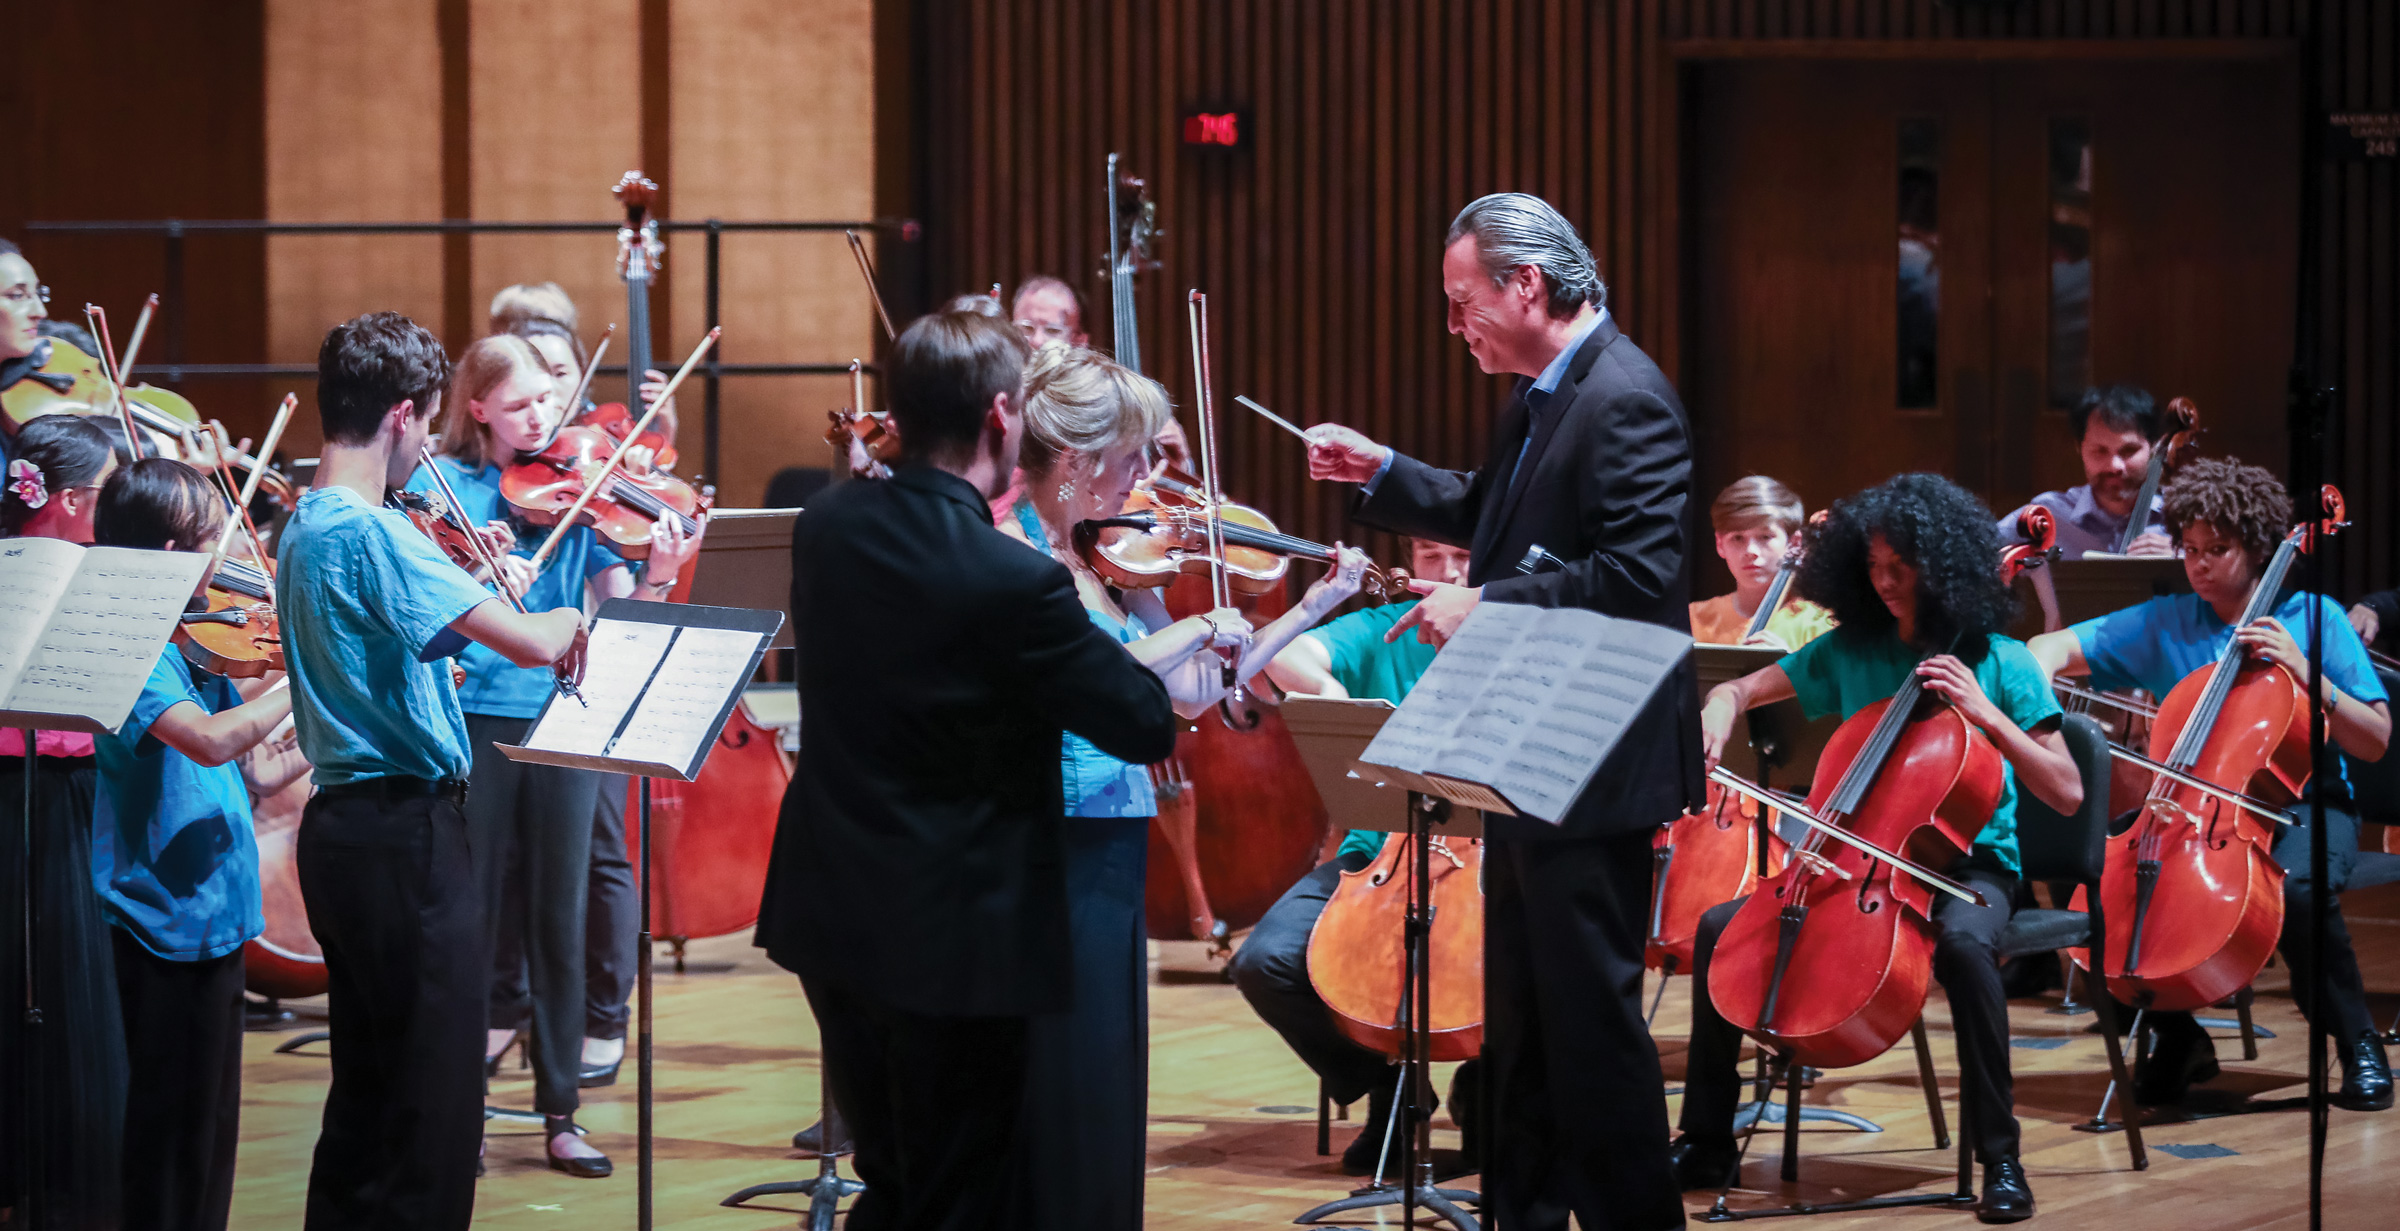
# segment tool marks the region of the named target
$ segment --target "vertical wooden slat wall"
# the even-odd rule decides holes
[[[2296,39],[2304,37],[2308,0],[2037,0],[1972,4],[1917,0],[910,0],[924,68],[917,107],[929,288],[935,298],[1043,272],[1063,275],[1085,292],[1095,336],[1106,339],[1104,158],[1113,149],[1150,180],[1165,229],[1163,267],[1138,292],[1145,359],[1192,421],[1185,291],[1208,291],[1229,489],[1308,538],[1358,537],[1343,490],[1306,480],[1299,443],[1231,404],[1243,392],[1301,422],[1339,419],[1437,464],[1476,465],[1505,380],[1477,373],[1462,343],[1444,333],[1438,247],[1449,218],[1474,195],[1507,188],[1540,192],[1586,232],[1623,328],[1676,371],[1667,316],[1682,309],[1674,286],[1675,135],[1665,112],[1675,40]],[[2357,526],[2340,553],[2348,592],[2400,581],[2400,221],[2400,189],[2390,160],[2325,169],[2323,360],[2343,388],[2347,409],[2334,462]],[[2322,102],[2328,111],[2400,109],[2400,19],[2386,0],[2323,0]],[[1182,147],[1178,125],[1185,111],[1239,106],[1247,128],[1239,151]]]

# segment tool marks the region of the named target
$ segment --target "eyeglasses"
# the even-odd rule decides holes
[[[38,285],[29,289],[20,283],[0,292],[0,297],[13,305],[20,305],[36,301],[45,305],[51,302],[52,296],[51,288],[44,285]]]

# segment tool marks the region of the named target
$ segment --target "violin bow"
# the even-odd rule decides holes
[[[266,465],[263,458],[270,457],[296,407],[296,394],[287,392],[274,417],[258,454],[253,456],[251,471],[236,500],[237,518],[229,518],[212,553],[212,562],[221,566],[229,549],[232,535],[238,525],[247,526],[262,570],[266,567],[267,560],[254,526],[248,519],[247,511],[259,488]]]
[[[720,338],[722,326],[711,329],[695,347],[687,359],[658,396],[650,401],[644,412],[598,473],[586,480],[579,496],[562,514],[550,534],[532,558],[533,567],[538,571],[561,542],[566,531],[575,524],[575,520],[617,471],[624,457],[705,354]]]
[[[854,230],[845,230],[845,235],[870,295],[871,300],[888,341],[896,338],[896,332],[879,290],[875,273],[860,235]]]
[[[1803,804],[1769,791],[1719,766],[1708,773],[1710,780],[1802,822],[1827,836],[1908,873],[1930,887],[1977,906],[1987,905],[1986,901],[1977,890],[1853,834],[1817,816]]]
[[[602,338],[585,365],[576,389],[562,408],[556,422],[550,427],[537,452],[545,451],[563,428],[573,421],[584,403],[595,376],[612,341],[617,327],[613,322],[606,327]]]
[[[1218,464],[1218,436],[1210,374],[1206,294],[1195,287],[1188,293],[1187,306],[1194,355],[1196,395],[1201,426],[1201,482],[1208,547],[1212,605],[1216,610],[1232,606],[1231,588],[1226,573],[1222,491]],[[1241,731],[1257,724],[1236,724],[1231,713],[1244,700],[1237,658],[1226,657],[1223,673],[1226,693],[1219,712],[1230,728]]]
[[[103,376],[117,393],[116,408],[127,435],[127,445],[138,460],[140,456],[140,437],[126,399],[122,395],[123,383],[115,364],[113,341],[108,327],[105,309],[98,304],[87,302],[85,309],[87,324],[99,345],[100,353],[97,357]]]
[[[491,577],[495,588],[520,614],[530,614],[521,594],[498,567],[498,562],[474,526],[467,524],[463,505],[438,465],[430,444],[420,444],[419,455],[421,467],[431,474],[448,507],[449,516],[458,522],[477,557]],[[587,708],[589,704],[563,666],[553,663],[554,687],[560,694],[571,698]]]

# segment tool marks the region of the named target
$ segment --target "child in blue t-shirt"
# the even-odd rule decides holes
[[[1319,1076],[1331,1098],[1346,1104],[1366,1095],[1370,1109],[1362,1130],[1341,1156],[1346,1174],[1371,1173],[1383,1143],[1396,1084],[1389,1058],[1342,1035],[1308,975],[1305,956],[1314,929],[1342,873],[1358,871],[1374,859],[1392,833],[1363,829],[1349,831],[1335,856],[1291,887],[1255,926],[1235,956],[1230,973],[1253,1008]],[[1415,603],[1414,599],[1360,608],[1299,635],[1272,659],[1264,671],[1286,694],[1402,701],[1432,662],[1437,648],[1414,635],[1386,638]],[[1411,540],[1410,571],[1414,578],[1441,584],[1464,584],[1470,551],[1428,539]],[[1475,1081],[1471,1060],[1454,1082],[1454,1103]],[[1473,1119],[1453,1107],[1454,1116],[1463,1127]]]
[[[159,658],[124,725],[95,739],[98,787],[91,839],[91,880],[110,928],[130,1072],[122,1151],[126,1223],[141,1226],[222,1226],[228,1217],[238,1134],[244,977],[243,945],[263,928],[258,862],[248,793],[235,759],[267,737],[290,710],[290,693],[276,688],[246,703],[228,679],[201,671],[171,644]],[[228,514],[223,500],[199,472],[179,461],[153,457],[118,469],[99,493],[93,528],[97,545],[160,550],[211,551]]]
[[[575,1126],[584,1053],[586,904],[597,801],[605,776],[589,770],[515,762],[496,752],[495,744],[521,745],[556,687],[549,668],[521,666],[485,645],[467,645],[458,657],[465,674],[458,691],[473,757],[473,790],[465,807],[470,850],[487,904],[486,936],[497,952],[522,953],[531,1009],[527,1054],[533,1063],[536,1109],[544,1115],[548,1166],[584,1179],[610,1175],[613,1165]],[[439,456],[410,476],[409,489],[437,497],[456,495],[467,524],[493,527],[516,540],[496,561],[529,610],[583,607],[587,597],[665,601],[702,542],[702,519],[670,511],[654,524],[642,581],[637,583],[626,561],[588,525],[568,527],[538,573],[530,560],[552,528],[519,523],[501,494],[501,468],[548,443],[560,414],[552,374],[535,347],[523,337],[500,333],[474,341],[460,356],[446,400]],[[486,1049],[487,1063],[507,1046],[524,1019],[494,1003]]]
[[[1979,1218],[1990,1224],[2030,1218],[2034,1203],[2019,1157],[2019,1128],[2014,1113],[2006,1005],[1994,945],[2009,920],[2018,877],[2014,800],[2020,786],[2061,812],[2073,813],[2083,798],[2080,773],[2059,730],[2061,711],[2024,645],[2000,634],[2015,606],[1999,574],[2000,544],[1989,513],[1975,497],[1940,476],[1908,473],[1838,503],[1812,543],[1796,585],[1801,595],[1829,609],[1839,626],[1769,667],[1711,690],[1700,714],[1704,757],[1714,767],[1740,712],[1795,696],[1809,715],[1850,716],[1895,694],[1912,674],[2004,757],[2003,789],[1965,859],[1945,872],[1978,890],[1982,904],[1936,895],[1934,971],[1950,1002],[1960,1055],[1964,1129],[1985,1169]],[[1737,1164],[1732,1121],[1742,1084],[1735,1070],[1742,1036],[1718,1013],[1708,995],[1696,995],[1681,1130],[1670,1155],[1684,1188],[1719,1188]],[[1741,902],[1715,906],[1704,915],[1695,942],[1694,986],[1707,989],[1713,948]]]
[[[2163,491],[2166,522],[2181,551],[2193,593],[2165,596],[2035,638],[2030,647],[2046,673],[2088,677],[2097,689],[2142,689],[2162,698],[2187,676],[2212,665],[2230,642],[2239,642],[2250,657],[2275,664],[2305,686],[2308,669],[2308,611],[2318,610],[2324,631],[2323,688],[2318,700],[2326,714],[2328,738],[2351,756],[2370,763],[2383,757],[2391,732],[2388,698],[2361,642],[2339,606],[2324,596],[2295,591],[2274,604],[2273,614],[2239,627],[2255,588],[2291,521],[2291,500],[2270,472],[2229,459],[2204,459],[2186,466]],[[2287,873],[2281,948],[2291,972],[2295,1000],[2316,1027],[2330,1035],[2345,1077],[2334,1104],[2353,1110],[2384,1110],[2394,1103],[2385,1049],[2368,1013],[2359,966],[2336,897],[2330,901],[2323,971],[2329,994],[2321,1010],[2315,1004],[2316,973],[2308,937],[2316,892],[2310,876],[2311,837],[2305,824],[2284,827],[2272,851]],[[2189,1013],[2152,1013],[2145,1020],[2156,1030],[2156,1045],[2135,1095],[2147,1104],[2179,1103],[2193,1082],[2211,1080],[2219,1071],[2212,1043]],[[2358,817],[2350,805],[2346,774],[2337,758],[2329,782],[2307,787],[2324,798],[2329,866],[2327,893],[2339,895],[2357,858]]]
[[[401,1225],[463,1229],[471,1219],[482,1130],[482,1040],[491,958],[484,936],[484,909],[461,810],[473,750],[445,660],[473,641],[526,668],[560,664],[579,677],[585,636],[581,612],[573,606],[521,614],[470,578],[384,499],[414,471],[450,371],[447,356],[431,333],[396,312],[362,316],[331,329],[320,349],[317,397],[325,437],[315,488],[302,497],[280,539],[277,590],[298,738],[319,786],[300,823],[295,860],[311,929],[324,951],[332,1042],[331,1081],[307,1196],[309,1226]]]

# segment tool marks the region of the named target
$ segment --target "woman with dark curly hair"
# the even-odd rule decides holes
[[[2007,762],[1997,805],[1964,860],[1947,872],[1979,890],[1983,906],[1944,896],[1936,904],[1934,971],[1949,998],[1961,1059],[1962,1121],[1986,1170],[1978,1218],[1985,1223],[2016,1222],[2033,1215],[2033,1199],[2020,1162],[2006,1013],[1995,944],[2010,917],[2019,871],[2015,826],[2017,782],[2063,813],[2081,806],[2081,778],[2059,731],[2061,710],[2023,644],[2001,635],[2014,606],[1999,576],[2000,546],[1991,516],[1975,497],[1939,476],[1909,473],[1838,503],[1813,541],[1797,584],[1803,596],[1829,609],[1840,625],[1775,664],[1710,691],[1701,715],[1704,756],[1713,768],[1741,711],[1795,697],[1810,717],[1836,713],[1844,719],[1896,693],[1912,672],[1996,746]],[[1736,1073],[1741,1037],[1705,996],[1697,996],[1688,1055],[1685,1099],[1672,1159],[1684,1189],[1721,1187],[1738,1164],[1732,1122],[1742,1082]],[[1698,930],[1693,982],[1704,989],[1713,945],[1740,905],[1740,900],[1707,911]]]
[[[2329,739],[2362,762],[2382,758],[2391,733],[2388,698],[2362,643],[2338,605],[2326,597],[2296,591],[2277,604],[2272,615],[2236,628],[2258,579],[2291,523],[2291,501],[2271,472],[2230,459],[2203,459],[2184,468],[2164,491],[2165,517],[2180,548],[2193,593],[2161,597],[2033,639],[2031,650],[2046,673],[2089,677],[2095,687],[2113,690],[2140,688],[2162,697],[2191,672],[2211,665],[2232,639],[2253,657],[2282,667],[2303,683],[2308,678],[2307,611],[2321,608],[2325,631],[2323,693]],[[2316,892],[2310,878],[2308,828],[2293,824],[2280,833],[2272,853],[2287,871],[2282,951],[2291,969],[2294,998],[2316,1028],[2328,1034],[2345,1073],[2335,1104],[2351,1110],[2385,1110],[2394,1104],[2394,1091],[2385,1051],[2367,1011],[2359,968],[2336,897],[2331,906],[2323,968],[2330,990],[2322,1009],[2314,1004],[2315,974],[2306,937]],[[2193,1082],[2211,1080],[2219,1071],[2212,1043],[2189,1013],[2152,1013],[2146,1017],[2157,1041],[2135,1096],[2147,1104],[2179,1103]],[[2340,894],[2356,861],[2358,824],[2343,766],[2337,758],[2325,786],[2330,894]]]

